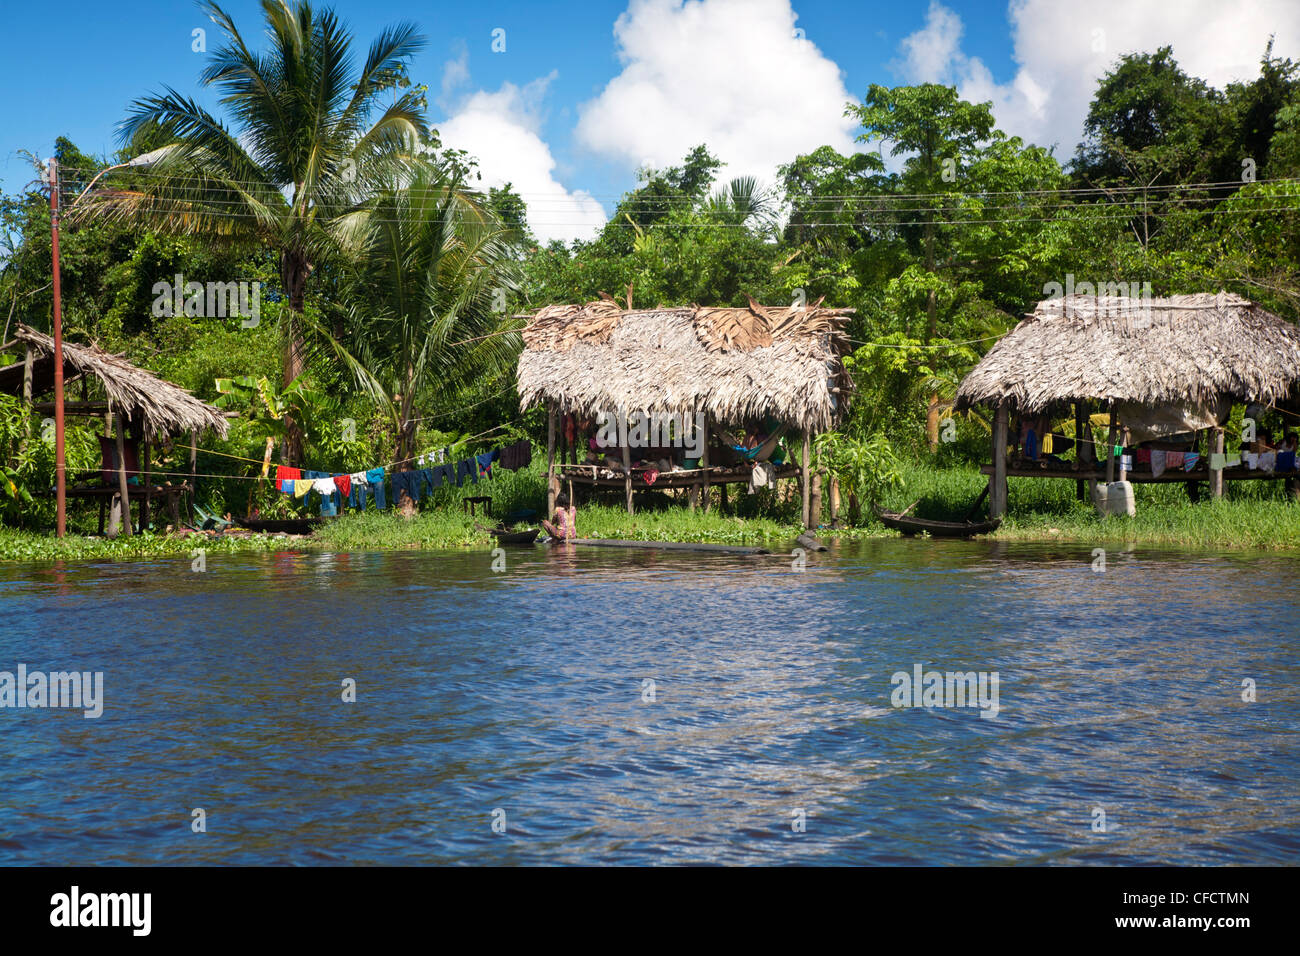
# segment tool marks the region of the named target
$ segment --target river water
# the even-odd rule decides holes
[[[404,864],[623,863],[830,864],[1293,863],[1300,848],[1297,562],[1292,557],[1111,550],[1102,565],[1088,547],[892,539],[846,543],[796,569],[792,558],[561,548],[508,549],[502,571],[487,552],[211,554],[200,572],[187,560],[0,567],[0,670],[103,672],[103,715],[89,720],[80,709],[0,708],[0,864]],[[982,674],[986,706],[912,706],[892,677],[916,670]]]

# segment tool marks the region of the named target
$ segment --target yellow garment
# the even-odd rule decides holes
[[[305,498],[312,489],[314,481],[310,479],[299,479],[294,481],[294,498]]]

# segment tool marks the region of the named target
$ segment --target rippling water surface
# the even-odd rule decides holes
[[[0,710],[0,864],[572,863],[885,864],[1084,863],[1291,863],[1300,849],[1297,562],[1288,557],[1109,551],[1105,572],[1095,573],[1090,548],[899,540],[845,544],[792,571],[789,558],[534,548],[508,551],[506,571],[493,573],[487,552],[209,556],[201,574],[187,560],[0,568],[0,669],[103,671],[106,704],[99,720],[68,710]],[[914,667],[999,672],[999,714],[992,720],[969,708],[893,708],[890,675]],[[204,808],[208,832],[191,832],[191,809]],[[356,703],[341,701],[343,679],[356,680]],[[1258,702],[1242,702],[1244,679],[1256,683]],[[493,832],[494,811],[504,811],[505,834]]]

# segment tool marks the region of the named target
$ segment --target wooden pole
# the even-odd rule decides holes
[[[633,490],[632,479],[630,446],[630,438],[623,443],[622,450],[622,456],[625,478],[626,510],[629,515],[634,514],[633,501]]]
[[[1125,466],[1122,451],[1119,466],[1119,481],[1123,482],[1127,480],[1128,469]],[[1129,444],[1129,428],[1124,428],[1122,432],[1121,444],[1123,448],[1127,448]]]
[[[1106,479],[1108,485],[1113,482],[1115,465],[1114,454],[1114,447],[1117,434],[1117,409],[1112,399],[1110,410],[1110,416],[1106,450],[1107,456]]]
[[[555,512],[555,502],[556,494],[555,471],[556,414],[554,404],[548,403],[547,458],[547,499],[546,516],[548,521]]]
[[[1077,401],[1073,403],[1074,413],[1075,457],[1077,466],[1082,469],[1085,464],[1083,445],[1083,436],[1084,432],[1082,403]],[[1081,501],[1087,500],[1087,493],[1084,479],[1077,479],[1076,484],[1076,498]]]
[[[52,259],[52,305],[55,423],[56,526],[56,537],[63,538],[66,533],[66,477],[63,367],[60,244],[60,201],[59,168],[57,160],[51,157],[49,164]],[[125,505],[129,523],[129,507]]]
[[[812,473],[812,485],[810,499],[810,528],[820,527],[820,519],[822,511],[822,490],[824,469],[818,468]]]
[[[839,478],[831,475],[829,483],[830,515],[832,528],[839,528],[840,493]]]
[[[121,502],[119,512],[121,519],[123,533],[128,536],[132,534],[130,505],[129,500],[129,490],[126,469],[125,442],[125,426],[120,411],[116,416],[116,449],[118,461],[118,468],[119,490]]]
[[[802,499],[801,503],[803,528],[807,529],[811,527],[810,522],[811,513],[810,506],[811,485],[810,476],[810,433],[808,429],[804,429],[802,436],[803,440],[801,452],[801,489]]]
[[[152,480],[151,457],[152,447],[146,435],[142,435],[140,446],[143,457],[142,468],[144,487],[144,496],[142,500],[141,530],[144,531],[148,529],[151,511],[151,490]]]
[[[191,524],[193,524],[195,499],[197,488],[196,476],[197,472],[197,429],[191,430],[190,455],[189,461],[190,469],[190,487],[188,517]]]
[[[1009,411],[1006,403],[1002,402],[996,408],[994,425],[992,455],[993,473],[990,477],[990,492],[989,496],[990,518],[1000,517],[1005,514],[1007,503],[1006,455]]]
[[[703,510],[706,514],[710,508],[709,469],[709,452],[711,433],[711,422],[709,416],[706,412],[704,419],[705,425],[704,429],[703,444],[699,466],[703,469],[701,473],[700,490],[702,498],[701,504]]]
[[[1222,469],[1214,470],[1210,470],[1212,494],[1215,499],[1222,498],[1224,490],[1224,478]],[[1215,427],[1214,431],[1213,448],[1214,453],[1222,456],[1225,448],[1225,430],[1221,427]]]

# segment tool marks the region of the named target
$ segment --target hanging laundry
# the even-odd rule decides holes
[[[646,469],[643,473],[643,477],[647,485],[653,485],[660,473],[655,469],[651,467]]]
[[[1275,470],[1278,472],[1296,472],[1295,451],[1280,451],[1276,453],[1276,465]]]
[[[282,482],[296,480],[302,477],[302,473],[299,468],[279,465],[276,471],[276,476],[277,488]]]
[[[1151,462],[1152,451],[1150,449],[1138,448],[1135,453],[1136,455],[1136,460],[1138,464],[1150,464]]]
[[[526,438],[511,445],[501,448],[499,459],[500,467],[506,470],[513,471],[528,467],[531,462],[531,444]]]
[[[368,486],[364,479],[364,474],[362,474],[362,480],[356,481],[356,475],[348,476],[352,479],[349,498],[349,506],[357,510],[365,511],[367,499]]]
[[[1166,463],[1168,468],[1172,469],[1182,467],[1185,453],[1177,451],[1170,451],[1166,453]]]
[[[1209,466],[1211,471],[1220,471],[1224,469],[1226,465],[1227,456],[1222,453],[1211,453]]]
[[[1243,456],[1249,469],[1252,470],[1257,470],[1259,466],[1259,453],[1245,452]]]
[[[313,481],[309,479],[299,479],[293,482],[294,486],[294,498],[304,498],[311,492],[313,485]]]
[[[313,488],[323,496],[332,496],[338,490],[332,477],[326,476],[314,479]]]
[[[475,483],[477,483],[477,463],[472,459],[459,461],[456,466],[456,482],[458,487],[462,486],[466,477],[468,477]]]
[[[350,474],[334,475],[334,482],[337,489],[340,494],[345,497],[350,496],[351,484],[351,478]]]
[[[1188,452],[1184,454],[1183,467],[1186,472],[1192,471],[1201,457],[1199,453],[1193,452]]]
[[[1151,449],[1150,456],[1151,468],[1153,477],[1158,477],[1166,471],[1167,463],[1167,452],[1163,450]]]
[[[1260,453],[1258,461],[1259,470],[1267,472],[1274,472],[1276,461],[1276,452],[1269,451]]]
[[[499,456],[499,449],[494,449],[493,451],[475,456],[475,460],[477,464],[477,477],[491,477],[491,465]]]

